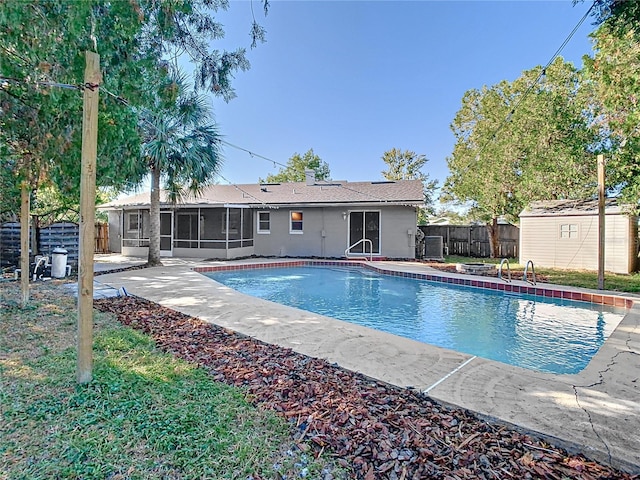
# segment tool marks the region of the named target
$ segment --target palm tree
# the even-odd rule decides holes
[[[219,145],[220,139],[206,102],[206,98],[186,89],[184,76],[179,74],[171,80],[167,91],[171,93],[169,102],[158,100],[153,112],[149,111],[144,112],[142,128],[144,132],[142,151],[143,158],[149,169],[151,180],[150,203],[149,245],[148,262],[149,266],[157,266],[162,264],[160,260],[160,182],[164,183],[170,201],[176,202],[188,193],[198,195],[204,187],[213,181],[221,165],[221,157]]]

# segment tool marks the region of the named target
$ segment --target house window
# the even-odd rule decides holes
[[[258,212],[257,222],[257,234],[270,234],[270,212],[262,212]]]
[[[578,239],[578,224],[560,224],[560,239]]]
[[[299,211],[290,211],[290,234],[303,234],[303,212]]]

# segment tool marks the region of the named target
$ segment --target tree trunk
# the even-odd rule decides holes
[[[499,251],[499,240],[498,225],[498,221],[497,217],[493,217],[491,223],[487,225],[487,230],[489,235],[490,253],[490,258],[497,258]]]
[[[31,215],[31,231],[30,244],[31,252],[35,255],[40,254],[39,247],[39,217],[36,215]]]
[[[150,211],[149,239],[148,266],[158,266],[162,265],[160,258],[160,171],[152,166],[151,173]]]
[[[21,275],[21,303],[22,309],[26,307],[29,301],[30,260],[29,249],[29,235],[30,191],[27,182],[23,181],[21,185],[21,194],[20,233],[21,257],[20,261]]]

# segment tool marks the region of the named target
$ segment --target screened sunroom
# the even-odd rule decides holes
[[[182,208],[160,211],[160,252],[162,256],[210,257],[217,258],[234,258],[253,254],[254,238],[253,212],[249,207],[225,205],[224,207]],[[146,255],[149,244],[149,209],[134,209],[124,210],[122,218],[122,254],[127,255]]]

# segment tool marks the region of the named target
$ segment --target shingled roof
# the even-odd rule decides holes
[[[200,196],[183,199],[178,205],[184,207],[194,207],[210,205],[243,205],[255,207],[304,206],[359,205],[369,205],[382,204],[418,206],[424,202],[423,186],[421,180],[404,180],[400,181],[358,182],[336,181],[319,181],[312,185],[308,185],[304,182],[269,184],[218,185],[207,186]],[[115,209],[149,205],[151,195],[147,192],[110,202],[99,207],[103,209]],[[160,195],[162,205],[168,206],[166,191],[162,190]]]
[[[532,202],[529,206],[524,209],[519,217],[559,216],[585,216],[598,215],[598,201],[591,199],[583,200],[561,200],[539,201]],[[628,206],[620,205],[615,197],[605,200],[605,214],[622,214],[627,213]]]

